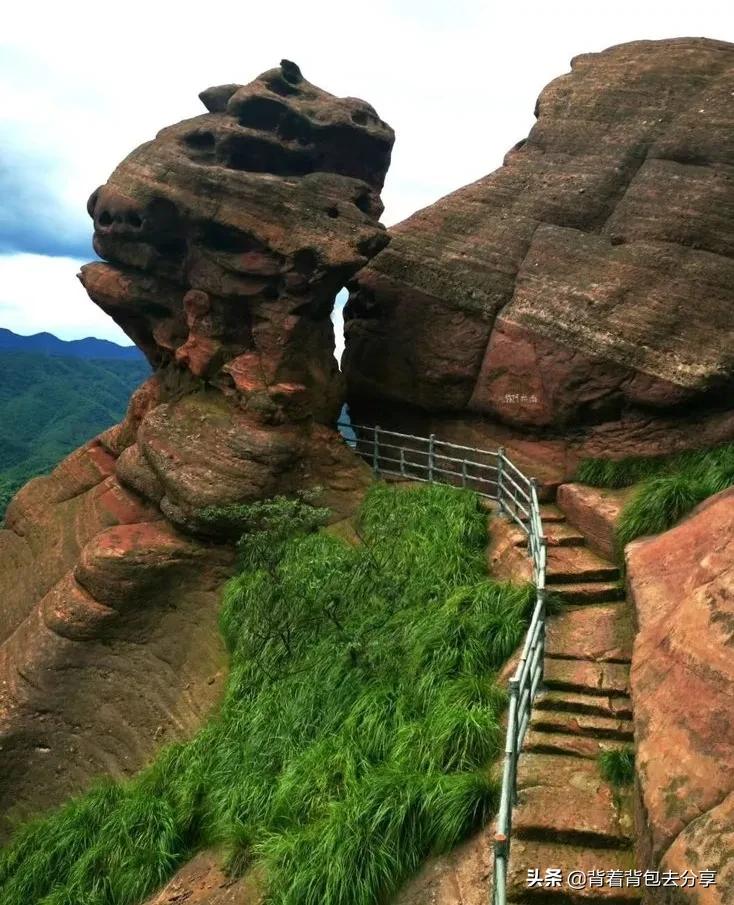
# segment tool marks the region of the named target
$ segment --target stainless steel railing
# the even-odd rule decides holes
[[[543,677],[546,608],[545,591],[547,548],[540,512],[536,480],[525,476],[506,454],[503,448],[485,450],[439,440],[433,435],[423,437],[386,430],[378,426],[354,425],[340,422],[338,426],[349,445],[370,464],[376,475],[389,475],[412,480],[450,484],[471,489],[483,496],[497,501],[499,512],[515,521],[527,535],[536,594],[536,601],[519,662],[509,683],[509,701],[502,784],[494,841],[494,867],[491,905],[506,905],[508,865],[512,824],[512,810],[517,798],[517,764],[530,719],[532,704]]]

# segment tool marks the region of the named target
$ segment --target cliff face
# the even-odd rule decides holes
[[[85,266],[80,277],[91,298],[112,316],[145,353],[156,372],[133,396],[126,419],[63,461],[51,475],[28,483],[9,506],[0,549],[0,837],[14,818],[62,801],[101,773],[119,775],[137,770],[165,742],[191,734],[218,696],[224,661],[217,625],[220,586],[232,565],[232,548],[203,532],[202,509],[320,485],[336,516],[350,512],[369,481],[369,473],[332,430],[343,397],[330,318],[335,294],[389,240],[380,222],[380,194],[394,135],[365,101],[335,98],[306,81],[296,65],[286,61],[248,85],[211,88],[200,95],[209,113],[166,129],[127,157],[89,201],[96,251],[105,260]]]
[[[716,885],[704,890],[680,891],[680,901],[718,905],[729,901],[734,881],[734,863],[731,858],[734,817],[734,725],[732,721],[734,621],[734,491],[730,490],[709,499],[679,525],[664,534],[630,544],[626,552],[628,585],[637,616],[638,632],[634,647],[631,681],[634,704],[639,798],[640,864],[660,864],[662,869],[678,872],[708,870],[717,872]],[[660,890],[660,902],[668,901]]]
[[[660,452],[734,437],[731,397],[734,386],[734,328],[730,314],[734,298],[734,154],[731,95],[734,45],[702,39],[631,43],[573,59],[571,72],[551,82],[539,96],[534,129],[508,153],[500,170],[443,198],[392,229],[392,242],[352,283],[347,319],[345,368],[352,407],[387,424],[412,410],[416,422],[479,441],[502,434],[553,439],[570,456]]]

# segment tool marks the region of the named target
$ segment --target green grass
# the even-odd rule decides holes
[[[639,484],[632,497],[623,508],[617,527],[617,539],[620,550],[628,543],[636,538],[668,530],[697,505],[709,497],[734,485],[734,444],[728,444],[709,449],[691,451],[667,457],[629,458],[618,460],[589,459],[582,462],[577,472],[577,479],[592,486],[618,488]]]
[[[0,901],[5,905],[134,905],[165,881],[197,848],[225,845],[231,869],[238,873],[257,861],[268,880],[268,902],[280,905],[375,905],[396,890],[429,853],[448,850],[495,811],[499,783],[486,767],[501,750],[500,718],[506,696],[493,677],[523,637],[533,599],[533,589],[492,582],[485,575],[486,518],[472,494],[438,486],[407,490],[376,484],[362,507],[359,528],[364,544],[355,548],[325,532],[270,534],[279,539],[268,548],[257,533],[240,545],[242,570],[227,584],[220,623],[231,657],[231,672],[220,712],[191,742],[167,748],[150,768],[128,783],[102,785],[56,812],[22,828],[0,856]],[[260,526],[277,510],[259,507]]]
[[[617,789],[634,784],[635,772],[634,750],[628,747],[603,751],[599,757],[600,769],[603,779]]]

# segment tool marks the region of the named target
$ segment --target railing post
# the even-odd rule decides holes
[[[501,516],[504,512],[503,491],[502,483],[503,469],[503,463],[505,456],[505,448],[501,446],[498,450],[497,459],[497,489],[498,511]]]
[[[520,699],[520,687],[518,677],[512,677],[509,682],[509,690],[510,696],[514,701],[515,724],[513,734],[511,779],[512,787],[512,802],[513,806],[517,804],[517,763],[519,755],[518,746],[519,738],[518,729],[522,722],[523,716],[519,709]]]
[[[373,431],[373,471],[376,476],[379,472],[379,440],[378,436],[380,428],[379,425],[375,425]]]
[[[429,437],[428,460],[428,478],[429,482],[433,482],[434,472],[434,454],[435,434],[431,433]]]
[[[535,605],[520,661],[509,683],[509,702],[501,789],[494,842],[494,878],[492,896],[493,905],[507,905],[507,875],[512,829],[512,810],[517,801],[517,771],[522,742],[529,725],[534,695],[544,678],[544,654],[546,635],[546,605],[545,574],[547,563],[547,545],[539,506],[537,481],[526,476],[511,464],[502,446],[495,452],[450,444],[444,444],[457,452],[456,458],[445,452],[437,456],[461,462],[460,478],[464,488],[474,479],[468,472],[468,459],[460,457],[459,449],[465,457],[467,449],[496,458],[496,496],[499,513],[525,523],[518,515],[519,500],[513,494],[512,487],[516,486],[521,497],[529,496],[529,509],[527,517],[528,551],[532,559],[536,593]],[[392,447],[399,449],[400,475],[408,476],[405,447],[392,442],[406,436],[428,444],[428,481],[434,482],[438,470],[438,481],[452,483],[436,465],[436,436],[416,437],[382,430],[378,424],[372,427],[373,436],[372,467],[376,475],[380,472],[380,431],[386,434],[386,460]],[[371,460],[366,447],[369,426],[350,425],[356,436],[357,451],[367,463]],[[417,458],[411,465],[419,470],[423,467]],[[414,450],[420,456],[420,446]],[[360,450],[362,440],[365,446]]]
[[[545,673],[545,657],[546,619],[547,612],[546,609],[546,592],[544,588],[539,588],[537,592],[538,599],[541,603],[541,628],[538,642],[541,648],[541,652],[539,660],[539,672],[540,676],[539,681],[539,685],[543,685]],[[545,538],[543,538],[543,545],[545,545]]]
[[[533,559],[534,573],[536,570],[536,564],[532,555],[533,548],[539,548],[539,544],[540,538],[537,533],[536,514],[539,514],[537,491],[537,479],[533,477],[529,481],[531,489],[530,512],[528,530],[528,551]],[[530,544],[531,532],[534,536],[535,544]]]

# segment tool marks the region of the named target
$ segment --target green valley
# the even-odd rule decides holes
[[[21,351],[0,351],[0,520],[13,494],[28,480],[51,469],[65,456],[81,444],[116,422],[123,416],[131,393],[148,375],[149,367],[144,360],[87,359],[60,357]]]

